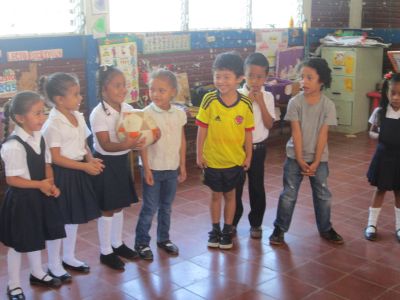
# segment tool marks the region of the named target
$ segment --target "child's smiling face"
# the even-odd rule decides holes
[[[389,83],[389,87],[387,95],[390,104],[395,111],[398,111],[400,108],[400,82],[395,82],[393,83]]]

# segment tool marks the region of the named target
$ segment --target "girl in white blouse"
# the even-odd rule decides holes
[[[94,108],[90,115],[90,122],[94,137],[94,156],[102,160],[105,166],[104,172],[93,177],[94,188],[102,215],[98,221],[98,230],[100,245],[100,262],[111,268],[119,270],[124,270],[124,262],[119,258],[133,259],[138,257],[137,252],[129,248],[122,242],[123,220],[123,208],[128,207],[133,203],[138,202],[138,198],[135,190],[131,173],[128,155],[133,148],[142,147],[144,140],[140,138],[131,138],[128,134],[122,143],[117,137],[116,125],[122,113],[132,111],[133,107],[124,102],[127,91],[125,78],[122,71],[112,66],[104,66],[99,69],[97,73],[98,97],[100,103]]]
[[[65,232],[61,212],[57,204],[60,191],[53,183],[53,173],[50,165],[51,159],[50,154],[40,133],[41,128],[45,120],[44,107],[44,102],[39,94],[29,91],[19,92],[11,101],[6,104],[4,111],[5,121],[4,133],[5,141],[2,145],[1,154],[5,167],[6,181],[9,187],[0,208],[0,241],[9,247],[7,255],[8,273],[9,279],[7,289],[8,299],[18,300],[25,299],[20,283],[21,253],[27,253],[31,267],[30,284],[39,285],[49,287],[57,287],[61,285],[61,280],[54,278],[42,270],[41,250],[45,248],[45,241],[64,238]],[[9,137],[9,132],[10,119],[14,121],[16,127]],[[66,278],[70,274],[64,274]]]
[[[78,79],[74,75],[65,73],[55,73],[46,78],[42,77],[40,81],[40,88],[49,101],[54,105],[44,126],[42,131],[51,152],[55,178],[55,182],[61,190],[61,194],[59,203],[63,214],[67,236],[63,241],[63,261],[61,265],[60,252],[61,243],[55,242],[48,243],[49,263],[49,270],[57,277],[66,272],[63,268],[86,273],[90,270],[88,265],[75,257],[75,248],[78,225],[100,217],[100,211],[96,199],[90,176],[99,174],[105,168],[100,159],[93,158],[86,142],[87,137],[91,134],[85,122],[83,115],[78,111],[82,100]]]

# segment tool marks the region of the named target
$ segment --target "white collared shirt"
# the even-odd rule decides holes
[[[144,112],[152,117],[159,128],[161,132],[161,138],[155,143],[147,147],[148,157],[150,169],[155,170],[174,170],[178,169],[180,161],[180,152],[182,137],[182,131],[183,127],[187,122],[187,117],[184,111],[171,104],[171,108],[167,111],[160,108],[153,103],[150,103],[144,110]]]
[[[103,149],[100,144],[95,133],[107,131],[109,134],[110,141],[115,143],[119,143],[120,141],[117,136],[116,127],[118,121],[122,112],[128,112],[134,110],[132,106],[126,103],[121,103],[121,112],[116,111],[115,109],[111,107],[108,103],[104,102],[107,112],[104,111],[103,107],[100,102],[93,110],[90,115],[90,123],[93,134],[93,146],[96,151],[101,154],[106,155],[122,155],[127,153],[131,151],[130,149],[122,151],[114,152],[108,152]],[[109,115],[106,115],[108,111]]]
[[[81,161],[87,153],[86,146],[86,139],[91,133],[87,126],[82,113],[75,111],[73,113],[78,122],[78,126],[76,127],[60,112],[56,108],[52,108],[50,112],[48,120],[45,123],[42,129],[43,135],[49,148],[54,148],[59,147],[61,155],[70,159],[78,161]]]
[[[386,113],[386,118],[395,119],[399,119],[400,117],[400,109],[397,111],[394,110],[391,105],[388,105]],[[382,108],[378,107],[376,108],[375,108],[368,121],[369,121],[370,124],[377,124],[378,116],[378,111]]]
[[[27,154],[25,149],[23,145],[15,139],[11,139],[6,142],[2,145],[1,152],[1,156],[4,162],[5,166],[5,172],[6,176],[18,176],[29,180],[31,179],[27,162]],[[11,135],[17,135],[33,149],[37,155],[41,153],[40,145],[42,134],[38,131],[33,132],[33,135],[29,135],[24,129],[16,125],[14,130]],[[46,145],[45,160],[46,163],[51,163],[51,156],[48,148]]]
[[[253,143],[258,143],[263,141],[267,138],[269,134],[269,130],[265,127],[263,122],[262,117],[261,111],[259,106],[256,102],[252,102],[255,128],[252,133],[253,139]],[[273,94],[264,90],[261,90],[266,108],[274,121],[276,119],[275,114],[275,110],[274,99]],[[246,84],[242,88],[238,90],[242,95],[248,96],[250,92]]]

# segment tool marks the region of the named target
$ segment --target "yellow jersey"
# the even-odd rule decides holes
[[[242,165],[246,156],[244,148],[245,138],[245,131],[252,131],[254,128],[254,120],[251,100],[247,97],[238,93],[237,101],[232,106],[227,106],[221,99],[217,90],[208,93],[203,97],[199,111],[196,117],[196,125],[207,128],[207,135],[204,143],[203,154],[205,160],[208,166],[214,168],[229,168]]]

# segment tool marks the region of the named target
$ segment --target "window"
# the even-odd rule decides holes
[[[213,29],[246,28],[246,20],[247,12],[246,10],[247,0],[189,0],[189,30],[208,29]]]
[[[194,30],[217,29],[235,29],[248,28],[251,22],[251,28],[268,28],[272,27],[281,28],[288,28],[292,16],[295,26],[300,26],[301,22],[302,6],[303,0],[185,0],[109,0],[110,12],[110,28],[111,32],[143,32],[166,31],[179,31],[185,29]],[[247,8],[251,5],[251,9]]]
[[[76,15],[77,13],[81,14],[80,5],[80,1],[62,0],[9,0],[3,1],[0,13],[0,36],[19,35],[45,34],[58,33],[68,33],[77,32]]]
[[[252,0],[252,28],[268,28],[272,27],[277,28],[288,28],[291,16],[293,18],[295,26],[300,26],[301,22],[298,17],[299,13],[299,9],[298,5],[303,1],[295,0],[280,0],[276,1],[260,0]]]
[[[177,31],[181,30],[181,0],[109,0],[110,16],[110,32],[141,32],[164,31]]]

